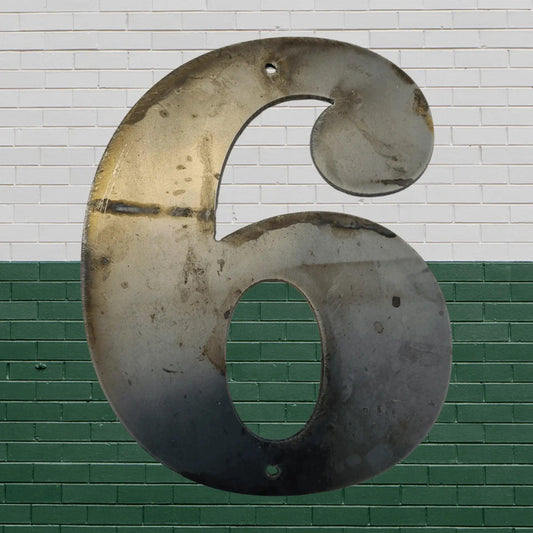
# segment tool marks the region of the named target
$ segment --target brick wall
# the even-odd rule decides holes
[[[360,485],[322,494],[296,497],[256,497],[223,492],[192,483],[153,461],[129,436],[115,418],[95,378],[84,337],[79,288],[79,263],[31,263],[0,263],[0,533],[77,533],[190,532],[289,533],[311,531],[333,533],[532,533],[533,520],[533,263],[434,263],[430,265],[442,287],[453,323],[454,364],[448,397],[438,421],[425,440],[409,457],[382,475]],[[317,394],[318,337],[310,310],[295,290],[280,283],[262,284],[246,293],[235,313],[229,342],[230,389],[239,413],[255,432],[272,437],[286,436],[306,422]]]
[[[333,210],[367,217],[389,226],[429,260],[533,260],[532,162],[533,124],[533,0],[402,0],[295,0],[291,2],[269,0],[3,0],[0,9],[0,260],[79,260],[83,214],[95,168],[112,133],[137,99],[168,72],[208,50],[241,41],[278,36],[312,36],[332,38],[369,48],[399,64],[421,86],[432,108],[436,132],[434,157],[425,175],[413,186],[402,193],[375,199],[357,199],[334,190],[321,179],[311,162],[308,146],[310,130],[323,104],[313,101],[285,104],[265,111],[250,125],[235,146],[223,176],[218,218],[220,236],[270,215],[311,209]]]

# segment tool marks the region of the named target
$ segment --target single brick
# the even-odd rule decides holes
[[[34,484],[6,484],[6,501],[14,503],[57,503],[61,501],[61,489],[58,485],[42,484],[32,483]]]
[[[281,422],[285,420],[286,416],[285,407],[285,403],[271,403],[267,404],[257,403],[239,403],[235,405],[236,410],[240,417],[245,423],[252,422]]]
[[[241,300],[246,301],[286,301],[288,298],[288,284],[281,282],[263,282],[255,285],[246,290],[246,292],[241,296]]]
[[[226,359],[228,363],[240,361],[259,361],[261,344],[258,342],[252,342],[248,343],[244,342],[228,342],[226,346]]]
[[[486,346],[486,357],[487,361],[531,361],[531,353],[533,353],[533,344],[509,343],[500,343],[492,344],[488,343]]]
[[[287,332],[287,340],[292,341],[320,341],[320,335],[318,327],[315,323],[292,323],[288,322],[286,326]]]
[[[307,301],[304,295],[295,287],[289,284],[287,284],[288,288],[288,300],[291,301],[302,301],[307,302]]]
[[[288,321],[315,321],[315,317],[311,308],[307,302],[285,302],[281,303],[273,302],[262,302],[260,305],[260,316],[261,320]]]
[[[452,325],[453,338],[457,341],[507,341],[509,338],[509,328],[507,324],[497,323],[460,323]]]
[[[304,505],[308,506],[317,505],[339,505],[343,503],[343,489],[329,491],[318,493],[301,495],[289,496],[285,500],[288,505]],[[283,503],[279,501],[273,501],[272,503],[276,504]],[[255,503],[261,503],[260,501]]]
[[[513,420],[513,406],[510,404],[462,404],[457,405],[458,417],[459,422],[512,422]]]
[[[118,444],[118,458],[119,462],[134,462],[139,463],[156,462],[156,460],[151,456],[141,447],[135,442],[122,442]]]
[[[501,442],[522,443],[533,443],[533,424],[485,424],[486,442],[503,443]]]
[[[443,404],[441,411],[436,422],[437,424],[451,422],[456,422],[456,406],[453,404]]]
[[[12,296],[12,284],[8,282],[0,282],[0,300],[11,300]]]
[[[143,507],[139,506],[131,506],[112,504],[114,505],[92,505],[88,507],[88,515],[87,520],[92,524],[109,524],[113,525],[132,524],[141,524],[143,519],[143,511]],[[146,511],[149,507],[144,508]]]
[[[144,508],[144,522],[147,524],[173,524],[188,525],[192,524],[197,525],[200,523],[200,513],[202,508],[191,506],[151,505],[146,505]],[[221,524],[224,520],[220,520]]]
[[[8,448],[8,460],[13,461],[35,462],[42,461],[52,462],[53,461],[61,461],[61,448],[55,444],[36,442],[18,442],[16,443],[9,443]]]
[[[266,505],[256,507],[256,519],[255,524],[260,525],[280,525],[284,526],[297,525],[311,525],[312,521],[312,508],[305,506],[270,506]]]
[[[145,466],[146,478],[146,483],[169,483],[173,484],[180,483],[191,483],[193,482],[158,463],[153,464],[148,464]]]
[[[19,400],[26,400],[31,401],[35,399],[36,384],[32,382],[12,382],[0,381],[0,400],[6,401]]]
[[[80,262],[41,262],[39,265],[39,279],[42,281],[79,281],[81,276],[80,271]]]
[[[102,401],[107,401],[106,397],[99,383],[100,382],[92,382],[90,383],[91,389],[91,400]]]
[[[439,285],[443,295],[444,299],[448,302],[455,301],[456,297],[455,296],[456,291],[455,286],[455,284],[451,282],[440,282]]]
[[[525,505],[531,508],[531,503],[533,500],[533,486],[519,486],[515,487],[514,486],[515,500],[516,505]],[[508,490],[513,490],[513,488],[509,486]],[[507,503],[503,501],[504,502],[497,502],[501,504]]]
[[[431,484],[446,485],[458,485],[462,484],[467,485],[473,485],[482,484],[484,481],[484,470],[482,466],[461,465],[433,465],[429,466],[429,481]]]
[[[11,281],[26,280],[37,281],[39,278],[39,267],[38,263],[32,262],[0,262],[0,281]]]
[[[70,340],[84,340],[86,339],[84,323],[82,321],[78,322],[65,322],[65,339]]]
[[[257,383],[237,382],[229,382],[228,385],[231,397],[234,402],[250,402],[259,400],[259,386]]]
[[[510,281],[514,282],[521,281],[533,281],[533,265],[528,262],[524,263],[514,262],[506,262],[498,263],[489,263],[485,264],[485,281]]]
[[[266,362],[259,363],[236,363],[232,365],[232,378],[236,381],[287,381],[289,369],[288,365],[284,363]]]
[[[199,523],[197,518],[194,523],[198,524],[198,523],[207,525],[212,524],[218,525],[229,524],[236,526],[239,525],[250,525],[255,524],[255,510],[253,507],[245,506],[214,506],[201,506],[199,510],[200,514]],[[187,524],[192,522],[183,522]]]
[[[57,400],[61,401],[66,400],[81,400],[88,401],[91,397],[91,388],[90,383],[72,382],[68,382],[40,382],[36,383],[36,398],[39,400]]]
[[[533,465],[488,465],[486,468],[486,483],[492,485],[530,485],[533,478]]]
[[[0,519],[3,524],[30,524],[32,520],[31,507],[30,505],[16,504],[11,504],[0,504]]]
[[[533,342],[533,323],[523,324],[517,323],[519,324],[510,324],[511,338],[512,342]]]
[[[11,337],[11,330],[10,323],[6,322],[0,322],[0,339],[5,340],[10,339]]]
[[[187,485],[177,485],[173,487],[173,493],[171,493],[171,501],[180,505],[184,504],[188,505],[193,504],[225,504],[229,503],[230,494],[228,492],[201,485],[196,485],[191,484]]]
[[[317,347],[321,350],[318,344],[313,342],[270,343],[266,342],[261,344],[261,360],[278,361],[313,361],[317,360]]]
[[[65,363],[65,379],[75,381],[95,381],[97,377],[92,363],[88,361],[77,361],[71,362],[69,361]]]
[[[83,434],[83,438],[75,439],[60,439],[65,441],[72,440],[77,442],[66,442],[61,445],[62,460],[68,462],[106,462],[116,461],[118,457],[118,445],[115,443],[79,443],[79,441],[87,440],[84,433],[88,433],[89,428],[87,424],[79,424],[84,427]],[[72,423],[63,425],[69,427]]]
[[[66,296],[66,288],[65,283],[53,282],[13,282],[11,290],[13,300],[39,300],[43,301],[52,300],[64,300]]]
[[[507,283],[456,283],[455,286],[456,301],[479,302],[504,301],[511,301],[511,286]]]
[[[90,464],[90,483],[142,483],[145,479],[145,469],[144,465],[132,464]]]
[[[483,281],[483,263],[466,262],[464,263],[453,262],[430,262],[428,265],[438,281]]]
[[[316,406],[316,402],[311,402],[307,403],[298,403],[286,404],[286,420],[289,422],[299,422],[306,423],[310,418]]]
[[[323,507],[317,506],[312,508],[313,514],[312,525],[324,525],[328,526],[343,525],[351,526],[356,525],[367,525],[370,519],[368,507],[355,507],[333,506]]]
[[[261,401],[283,401],[287,402],[302,401],[316,401],[315,389],[312,383],[259,383],[259,397]]]
[[[62,417],[64,421],[116,421],[116,416],[107,402],[102,402],[80,403],[77,402],[73,403],[66,403],[62,404],[63,408],[63,415]]]
[[[230,329],[228,338],[233,341],[282,340],[286,340],[286,328],[285,323],[278,322],[266,323],[249,322],[247,323],[236,323],[232,322]]]
[[[260,306],[260,302],[252,302],[240,301],[234,310],[231,319],[233,321],[250,321],[259,320],[261,315]]]
[[[66,285],[66,296],[67,300],[72,301],[80,301],[81,299],[81,287],[79,282],[67,282]]]
[[[457,381],[462,382],[511,382],[513,377],[512,366],[508,364],[500,363],[471,363],[467,364],[456,364],[456,373]]]
[[[90,357],[87,344],[86,342],[68,341],[63,341],[59,342],[53,341],[39,341],[37,344],[37,353],[40,358],[46,360],[90,360]]]
[[[529,382],[529,383],[533,382],[533,363],[518,363],[512,365],[513,369],[513,381],[516,382]]]
[[[447,306],[451,322],[481,322],[483,319],[483,303],[448,303]]]
[[[62,490],[62,494],[61,501],[65,503],[81,503],[85,504],[104,503],[113,503],[117,502],[117,486],[106,484],[70,484],[66,483],[61,486]]]
[[[504,322],[531,322],[533,319],[533,303],[494,303],[496,304],[488,303],[484,304],[485,312],[485,321]]]
[[[517,302],[533,302],[533,283],[513,283],[510,285],[511,291],[511,300]]]
[[[455,505],[457,502],[457,494],[456,487],[444,486],[433,486],[431,485],[426,487],[418,486],[408,486],[402,487],[402,492],[401,501],[403,504],[416,505]]]
[[[51,363],[21,362],[10,363],[9,371],[10,379],[15,380],[33,380],[37,381],[42,380],[61,380],[63,377],[63,363]]]
[[[60,339],[65,339],[65,324],[61,322],[49,321],[16,321],[11,323],[11,338],[14,340]]]
[[[366,482],[368,484],[379,484],[394,485],[398,484],[402,485],[421,484],[428,484],[428,468],[424,465],[418,465],[399,464]]]
[[[441,423],[443,424],[437,424],[430,430],[429,437],[430,442],[446,442],[450,443],[465,442],[483,442],[484,436],[483,427],[478,424],[469,424],[465,423],[457,424]]]
[[[521,526],[531,526],[533,523],[533,507],[529,506],[529,507],[491,507],[485,509],[485,525],[490,526],[503,526],[507,525],[516,527]]]
[[[89,464],[57,463],[54,464],[35,464],[34,469],[34,480],[37,482],[74,483],[87,483],[89,480]]]
[[[533,389],[530,384],[522,383],[499,384],[493,383],[484,384],[485,392],[485,397],[486,401],[491,402],[533,402]]]
[[[505,463],[513,463],[513,447],[508,445],[482,444],[478,445],[474,444],[460,444],[458,447],[458,459],[461,464],[482,464]]]
[[[2,440],[6,442],[13,441],[25,441],[32,440],[34,431],[33,428],[33,424],[29,422],[0,422],[0,435],[2,435]]]
[[[514,422],[533,422],[533,404],[517,404],[513,406],[514,416]]]
[[[344,503],[348,505],[396,505],[400,504],[400,486],[371,486],[362,484],[360,485],[352,486],[345,488],[345,494]]]
[[[37,302],[17,302],[13,301],[11,302],[0,302],[0,320],[25,320],[37,318]]]
[[[13,360],[31,360],[35,358],[37,354],[37,342],[21,341],[0,341],[0,359]]]
[[[118,503],[127,504],[152,504],[173,503],[173,489],[172,485],[158,485],[154,486],[143,484],[145,485],[130,485],[118,486]],[[179,503],[191,503],[183,501]]]
[[[426,522],[426,511],[424,507],[413,506],[405,507],[378,507],[372,506],[370,509],[370,525],[424,525]]]
[[[38,302],[38,315],[39,319],[48,320],[79,320],[83,319],[81,303],[77,302]]]
[[[289,380],[294,381],[299,381],[320,382],[321,378],[321,362],[313,362],[309,363],[303,362],[298,362],[296,363],[289,363]]]
[[[457,450],[455,444],[436,444],[422,443],[406,458],[402,461],[405,463],[431,464],[438,463],[457,463]]]
[[[485,351],[485,343],[462,343],[454,342],[453,347],[453,361],[458,362],[469,362],[484,361]]]
[[[456,526],[483,525],[483,509],[479,507],[428,507],[428,525],[447,525]]]
[[[458,505],[474,506],[489,505],[513,505],[514,501],[514,492],[513,487],[497,486],[459,486],[457,489]]]
[[[13,482],[18,482],[22,483],[26,482],[31,483],[35,481],[33,474],[33,464],[29,463],[8,463],[0,462],[0,478],[4,483]]]

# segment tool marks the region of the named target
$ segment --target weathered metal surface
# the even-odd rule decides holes
[[[404,188],[417,179],[428,163],[433,144],[431,116],[423,95],[411,79],[392,63],[362,48],[334,41],[303,38],[280,38],[238,44],[203,55],[172,72],[146,93],[127,115],[110,142],[97,171],[88,206],[83,245],[83,301],[88,342],[100,382],[117,415],[139,444],[164,464],[190,478],[221,489],[256,494],[301,494],[332,489],[363,481],[394,465],[418,444],[436,419],[446,394],[451,363],[451,340],[448,316],[442,294],[426,264],[410,246],[386,228],[361,218],[335,213],[299,213],[271,218],[251,225],[219,241],[215,240],[215,212],[219,180],[233,143],[250,120],[266,107],[285,100],[314,97],[331,102],[313,128],[311,144],[314,161],[328,182],[345,192],[363,195],[388,194]],[[302,431],[283,441],[267,441],[249,432],[235,413],[225,379],[225,346],[232,312],[242,293],[252,284],[272,279],[289,281],[304,293],[313,307],[320,330],[323,356],[321,388],[314,413]]]

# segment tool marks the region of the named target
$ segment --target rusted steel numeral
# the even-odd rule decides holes
[[[368,196],[394,193],[413,183],[425,169],[433,147],[431,112],[421,91],[401,69],[370,51],[344,43],[310,38],[279,38],[237,44],[204,55],[175,70],[149,90],[130,111],[111,140],[98,169],[88,204],[83,246],[83,298],[88,341],[100,382],[117,415],[141,446],[167,466],[192,479],[221,489],[254,494],[299,494],[329,490],[362,481],[394,465],[420,442],[438,415],[447,390],[451,356],[450,328],[445,303],[436,281],[421,257],[393,232],[371,221],[338,213],[298,213],[261,220],[216,242],[214,217],[220,176],[232,145],[249,121],[266,107],[287,100],[313,97],[331,102],[314,125],[310,144],[316,166],[329,183],[346,193]],[[272,279],[288,281],[305,294],[315,312],[322,341],[322,379],[317,405],[305,428],[289,439],[271,442],[249,432],[235,412],[225,378],[226,337],[231,315],[240,296],[251,284]]]

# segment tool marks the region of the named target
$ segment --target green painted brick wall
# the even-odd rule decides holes
[[[197,485],[159,465],[138,446],[116,420],[96,380],[85,342],[81,311],[78,263],[0,263],[0,533],[113,533],[154,532],[260,533],[321,532],[422,533],[533,533],[533,263],[431,263],[447,300],[453,325],[454,363],[448,398],[439,419],[423,443],[400,464],[366,483],[327,493],[295,497],[257,497],[224,492]],[[228,381],[238,412],[253,431],[268,438],[286,437],[301,428],[311,413],[318,390],[320,351],[318,332],[308,305],[296,289],[281,283],[263,283],[246,292],[234,314],[228,347]]]

